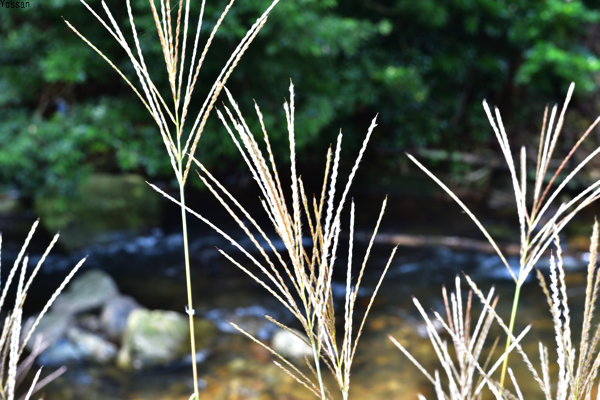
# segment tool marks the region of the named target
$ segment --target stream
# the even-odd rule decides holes
[[[468,274],[486,293],[493,284],[500,298],[497,312],[508,320],[514,287],[508,272],[497,256],[440,247],[400,247],[385,278],[363,331],[352,370],[350,399],[416,399],[419,392],[430,399],[435,397],[433,387],[419,371],[388,339],[389,334],[405,345],[428,370],[441,369],[427,335],[424,324],[413,302],[413,296],[418,298],[425,310],[434,309],[445,315],[441,293],[442,285],[453,291],[455,275]],[[269,353],[231,328],[227,321],[232,319],[253,325],[259,338],[268,338],[275,326],[261,317],[269,315],[295,328],[300,326],[269,293],[220,255],[219,248],[241,257],[226,240],[195,221],[190,225],[190,248],[195,309],[197,314],[213,321],[220,331],[215,344],[208,352],[200,354],[199,370],[202,399],[277,399],[292,400],[313,399],[313,395],[275,366]],[[146,308],[172,310],[183,313],[186,301],[183,245],[176,210],[168,209],[162,225],[135,237],[117,232],[108,244],[91,246],[70,254],[54,251],[46,261],[28,300],[25,313],[38,310],[67,273],[84,255],[88,256],[84,269],[102,268],[115,279],[121,293],[130,295]],[[193,387],[190,364],[180,363],[172,366],[133,373],[123,372],[116,367],[80,364],[67,366],[67,372],[44,390],[46,400],[106,400],[111,399],[146,400],[183,400],[189,398]],[[442,234],[481,238],[471,221],[452,202],[435,199],[415,199],[399,195],[389,199],[389,211],[384,218],[381,231],[417,234]],[[525,350],[538,366],[537,340],[542,340],[552,348],[554,333],[547,304],[536,278],[532,275],[522,291],[516,331],[521,331],[528,323],[534,326],[524,342]],[[567,258],[569,292],[575,338],[585,294],[585,252],[571,252]],[[377,244],[368,262],[355,313],[355,325],[360,321],[393,246],[388,244]],[[368,231],[374,228],[382,197],[369,195],[357,196],[357,230]],[[543,398],[542,393],[517,355],[510,358],[526,399]],[[341,246],[332,286],[338,310],[343,310],[344,283],[348,244]],[[212,213],[214,205],[208,201],[195,206],[211,211],[210,217],[244,245],[251,244],[224,214]],[[516,217],[500,215],[483,220],[498,231],[514,227]],[[17,242],[8,241],[2,247],[2,265],[11,265],[18,249]],[[48,240],[44,237],[32,245],[31,263],[35,264]],[[353,253],[355,270],[359,266],[366,249],[366,243],[356,242]],[[475,320],[482,308],[476,297],[473,303]],[[490,346],[500,330],[494,326],[488,340]],[[494,212],[474,203],[475,208],[489,215]],[[517,269],[519,259],[511,257],[508,262]],[[334,391],[335,383],[328,376],[325,383]],[[548,257],[543,257],[539,267],[547,269]],[[463,299],[466,299],[467,283],[462,279]],[[593,210],[585,215],[591,228]]]

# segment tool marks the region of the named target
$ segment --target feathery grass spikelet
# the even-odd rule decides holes
[[[13,400],[16,389],[33,365],[35,358],[48,346],[41,338],[37,338],[28,357],[21,361],[21,356],[24,349],[40,319],[77,270],[81,267],[86,258],[82,259],[63,282],[47,304],[34,325],[22,340],[22,329],[23,305],[32,281],[41,267],[48,254],[58,239],[58,233],[53,239],[27,280],[26,279],[28,257],[25,252],[38,225],[39,220],[33,224],[12,268],[2,291],[2,297],[0,305],[4,305],[8,291],[15,275],[20,268],[16,291],[15,302],[4,321],[0,338],[0,399],[7,400]],[[65,372],[65,368],[60,368],[43,379],[39,380],[41,368],[36,374],[33,382],[27,393],[20,399],[28,399],[36,392],[58,376]],[[2,242],[0,234],[0,251]]]
[[[588,263],[586,289],[582,331],[579,346],[580,352],[576,357],[576,348],[572,341],[572,337],[570,325],[570,315],[565,277],[558,236],[554,236],[557,249],[556,261],[552,256],[550,262],[550,290],[542,274],[538,270],[538,276],[540,284],[547,299],[554,324],[557,350],[558,378],[556,389],[556,399],[589,399],[600,363],[600,355],[597,351],[598,339],[600,332],[599,326],[590,341],[591,323],[597,298],[599,281],[599,275],[596,263],[599,231],[597,220],[594,224],[590,247],[590,258]],[[540,349],[545,388],[550,391],[550,385],[547,349],[540,344]]]
[[[230,92],[224,88],[230,105],[216,112],[247,165],[262,194],[261,204],[285,248],[283,252],[277,249],[265,231],[248,212],[202,164],[194,159],[201,180],[249,238],[261,256],[256,258],[229,236],[202,216],[186,207],[185,209],[209,225],[241,251],[258,269],[262,275],[257,274],[223,251],[218,250],[230,261],[266,289],[296,317],[303,327],[314,356],[313,364],[308,364],[318,382],[313,382],[287,362],[277,365],[324,400],[332,397],[322,380],[321,362],[330,369],[344,399],[348,398],[350,383],[350,369],[367,316],[396,250],[394,249],[375,288],[357,331],[353,334],[353,313],[368,258],[387,203],[387,198],[383,203],[372,237],[362,261],[354,286],[352,281],[352,263],[349,259],[346,277],[346,294],[344,300],[344,331],[340,342],[336,331],[334,306],[331,285],[341,230],[341,214],[358,167],[376,123],[374,118],[338,201],[336,197],[342,136],[338,135],[335,151],[328,151],[321,197],[313,199],[311,208],[301,179],[298,174],[295,160],[294,103],[294,87],[290,84],[290,99],[284,103],[290,144],[291,208],[286,202],[259,106],[255,105],[267,149],[267,156],[263,154]],[[351,201],[350,214],[350,258],[353,251],[353,242],[355,206]],[[312,240],[311,249],[305,246],[303,238],[303,220],[308,220],[308,231]],[[266,243],[270,254],[244,222],[249,223]],[[155,187],[151,186],[173,201],[182,204]],[[289,281],[283,279],[280,270],[284,272]],[[283,325],[269,318],[278,325]],[[269,351],[274,351],[264,344]]]
[[[448,295],[445,287],[441,288],[446,314],[446,320],[438,313],[434,311],[434,316],[451,338],[453,343],[455,357],[451,356],[448,350],[448,344],[435,327],[432,319],[426,312],[418,300],[413,298],[415,304],[426,324],[426,330],[435,352],[446,375],[448,386],[446,392],[437,380],[408,352],[406,348],[391,336],[390,340],[408,357],[436,388],[438,399],[450,399],[455,400],[477,399],[481,397],[483,388],[486,384],[498,399],[507,393],[491,376],[500,366],[504,359],[505,355],[499,358],[492,366],[488,367],[497,343],[497,338],[482,367],[479,360],[491,326],[494,319],[493,311],[499,298],[494,298],[494,288],[491,289],[485,300],[487,304],[491,304],[491,310],[485,307],[479,316],[474,329],[471,329],[472,309],[472,291],[468,293],[466,306],[463,302],[460,280],[457,276],[455,283],[456,291]],[[509,348],[510,353],[530,329],[526,328]]]
[[[10,340],[10,350],[8,372],[8,378],[6,384],[7,400],[13,400],[14,398],[16,381],[18,357],[19,341],[21,325],[22,309],[18,308],[11,314],[12,326]]]
[[[192,125],[188,138],[183,137],[184,128],[189,111],[192,95],[197,82],[200,70],[218,29],[233,5],[234,0],[230,0],[215,24],[207,40],[200,56],[198,58],[199,39],[205,7],[205,0],[201,1],[201,8],[191,58],[188,62],[187,81],[181,102],[184,83],[184,74],[186,62],[190,7],[190,0],[182,0],[178,2],[177,16],[174,30],[169,1],[160,0],[160,14],[154,0],[149,1],[163,54],[173,105],[171,109],[156,87],[149,74],[140,44],[130,0],[125,1],[135,47],[133,48],[128,44],[109,7],[102,0],[102,6],[107,16],[108,22],[99,16],[84,0],[79,0],[88,9],[121,46],[127,53],[141,86],[141,91],[106,56],[67,21],[64,21],[78,36],[101,56],[126,82],[140,99],[156,123],[180,189],[180,194],[186,278],[187,306],[189,318],[190,338],[194,392],[192,396],[198,398],[198,385],[197,364],[194,337],[193,310],[184,188],[196,149],[208,118],[226,82],[242,57],[265,23],[270,12],[279,0],[275,0],[248,30],[223,67],[207,95]],[[183,30],[181,28],[183,14]]]
[[[553,242],[554,238],[579,211],[600,197],[600,181],[591,184],[568,202],[560,204],[557,210],[547,220],[543,226],[538,226],[549,211],[551,206],[565,187],[590,160],[600,153],[600,146],[582,161],[551,191],[555,181],[566,166],[568,161],[583,141],[600,121],[600,117],[587,129],[576,143],[546,184],[549,166],[563,125],[566,111],[574,90],[574,84],[571,84],[557,122],[555,123],[558,107],[554,105],[547,125],[548,108],[545,109],[536,164],[531,207],[527,209],[528,202],[527,193],[527,159],[525,147],[521,147],[519,160],[520,172],[519,176],[499,110],[495,108],[493,114],[487,102],[483,101],[484,109],[508,166],[514,193],[520,229],[520,266],[518,276],[513,272],[504,255],[483,225],[460,199],[429,170],[409,154],[408,157],[454,199],[474,222],[491,244],[515,281],[516,287],[509,325],[509,332],[513,332],[521,287],[540,258]],[[504,384],[507,360],[503,366],[500,384]],[[566,358],[567,362],[573,362],[574,354],[567,354]],[[506,343],[506,350],[510,344],[510,336]]]

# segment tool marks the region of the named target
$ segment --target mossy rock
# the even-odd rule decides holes
[[[123,337],[123,342],[117,358],[118,367],[128,370],[164,366],[179,360],[189,354],[190,348],[188,316],[171,311],[136,309],[129,314],[126,330]],[[216,338],[217,329],[211,321],[202,318],[194,317],[194,326],[197,351],[211,346]]]
[[[117,365],[125,370],[138,369],[167,365],[182,357],[186,352],[187,346],[185,342],[189,342],[189,327],[187,319],[184,315],[171,311],[138,309],[131,312],[128,318],[126,330],[123,339],[123,343],[117,358]]]
[[[61,238],[60,243],[68,250],[75,250],[93,244],[109,243],[113,238],[115,232],[124,232],[135,234],[149,228],[157,226],[160,221],[160,196],[149,187],[141,176],[133,174],[112,175],[108,174],[93,174],[89,179],[80,185],[77,196],[66,198],[62,197],[58,198],[47,197],[36,201],[35,209],[46,229],[52,233],[61,230]]]

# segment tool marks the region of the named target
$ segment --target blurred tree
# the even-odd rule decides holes
[[[600,19],[597,1],[529,0],[297,0],[280,2],[227,84],[253,127],[257,126],[253,110],[253,98],[261,107],[277,153],[286,154],[287,138],[281,105],[291,77],[297,88],[297,143],[300,148],[319,148],[333,140],[340,126],[356,148],[371,118],[379,111],[380,128],[376,131],[376,146],[385,154],[416,146],[438,146],[469,150],[485,145],[491,133],[480,105],[483,98],[501,107],[506,118],[523,123],[535,115],[536,132],[540,105],[562,99],[570,81],[576,81],[578,99],[584,99],[596,90],[600,65],[590,33]],[[71,22],[134,80],[135,74],[121,48],[78,0],[33,0],[27,9],[2,9],[0,15],[0,181],[4,188],[17,188],[28,196],[71,193],[77,182],[90,171],[137,171],[153,177],[171,176],[160,136],[142,105],[113,70],[63,23],[61,17]],[[204,93],[247,28],[268,5],[270,0],[238,0],[225,20],[200,75],[199,95]],[[233,146],[214,115],[203,134],[198,157],[211,167],[229,171],[236,168]],[[146,59],[163,60],[147,0],[131,1]],[[107,3],[128,38],[129,21],[123,1],[112,0]],[[210,2],[205,10],[204,40],[224,6],[224,2]],[[165,66],[160,62],[148,64],[160,90],[167,90]],[[98,13],[103,12],[98,0],[88,2]],[[200,108],[202,97],[191,105],[191,113]],[[190,5],[198,16],[200,1]],[[308,163],[313,152],[303,152]]]
[[[389,124],[394,133],[387,138],[391,147],[441,145],[447,148],[472,146],[472,141],[481,143],[489,138],[491,132],[480,104],[484,98],[501,108],[504,116],[521,122],[531,120],[537,132],[540,118],[538,109],[547,102],[561,101],[571,80],[577,84],[577,96],[584,97],[597,90],[597,82],[600,62],[595,54],[584,45],[592,24],[599,22],[600,14],[579,1],[550,0],[540,1],[457,0],[390,1],[362,0],[359,3],[364,15],[373,21],[380,19],[379,26],[392,26],[387,36],[378,36],[370,47],[374,64],[382,71],[375,75],[389,78],[397,75],[399,70],[415,71],[420,90],[413,90],[414,96],[398,96],[388,81],[383,80],[380,92],[382,122]]]

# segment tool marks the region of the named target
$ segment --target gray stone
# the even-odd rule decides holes
[[[119,294],[118,289],[113,279],[106,273],[100,270],[89,270],[72,281],[68,287],[67,291],[60,294],[52,306],[52,310],[67,314],[74,314],[97,309],[103,306],[110,300]]]
[[[67,330],[66,336],[69,340],[78,349],[81,359],[103,364],[107,363],[115,359],[118,349],[115,345],[98,335],[75,327],[72,327]]]
[[[127,320],[130,314],[133,310],[143,308],[136,300],[129,296],[120,295],[108,301],[103,308],[100,317],[100,328],[107,336],[111,340],[117,343],[121,343],[127,324]]]
[[[127,327],[123,339],[123,344],[117,356],[117,365],[124,369],[141,369],[150,367],[167,365],[179,359],[185,354],[189,338],[189,330],[188,319],[184,315],[169,311],[156,310],[152,311],[140,309],[136,309],[130,313],[127,323]]]
[[[41,365],[54,367],[55,366],[62,366],[69,363],[82,361],[82,354],[79,348],[73,343],[65,338],[62,338],[49,347],[37,357],[36,362]]]
[[[297,359],[303,359],[306,355],[309,359],[313,359],[313,351],[311,347],[300,338],[300,337],[304,339],[308,342],[308,338],[302,333],[294,329],[293,330],[294,333],[282,328],[278,328],[276,332],[274,333],[271,344],[273,350],[286,358]]]
[[[27,346],[28,350],[31,350],[35,342],[36,337],[41,336],[43,341],[48,345],[52,346],[62,338],[69,327],[72,323],[72,315],[65,313],[49,311],[43,316],[35,330],[31,339],[28,341]],[[27,335],[37,316],[37,314],[27,320],[23,327],[22,333],[23,335],[22,339],[25,339],[24,335]]]
[[[117,352],[117,347],[99,335],[75,326],[75,320],[71,314],[54,311],[49,311],[41,320],[32,337],[27,344],[27,349],[31,351],[37,338],[41,336],[42,341],[48,346],[40,355],[37,361],[41,365],[56,366],[72,362],[89,361],[100,363],[106,363],[114,360]],[[34,321],[35,317],[31,317],[25,324],[23,330],[23,336],[27,334]]]

